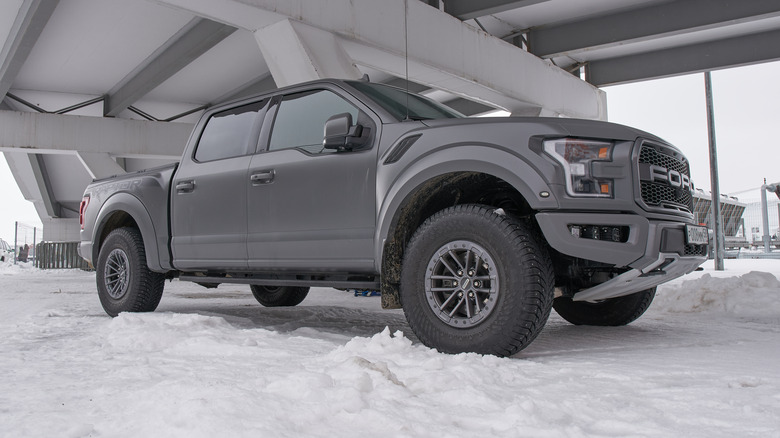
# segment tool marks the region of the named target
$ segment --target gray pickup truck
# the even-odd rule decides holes
[[[258,302],[268,307],[299,305],[312,286],[380,291],[383,308],[402,308],[419,341],[446,353],[471,352],[508,356],[529,345],[544,327],[552,308],[572,324],[625,325],[639,317],[650,305],[657,285],[693,271],[707,258],[708,229],[693,224],[689,162],[678,149],[651,134],[616,124],[564,118],[468,118],[430,99],[394,87],[362,81],[320,80],[209,108],[196,125],[178,164],[100,180],[87,187],[80,210],[81,234],[80,255],[95,266],[99,299],[107,313],[154,311],[161,298],[165,280],[175,278],[213,288],[222,283],[247,283]]]

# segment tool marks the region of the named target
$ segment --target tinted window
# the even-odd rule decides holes
[[[331,116],[342,113],[348,113],[352,115],[353,125],[357,123],[359,111],[356,107],[334,93],[326,90],[319,90],[285,96],[281,102],[275,121],[269,146],[269,150],[275,150],[289,148],[301,148],[311,153],[318,153],[323,152],[324,124]]]
[[[412,93],[408,93],[404,90],[399,88],[385,85],[366,82],[350,81],[349,84],[363,93],[381,106],[399,120],[404,120],[408,117],[414,120],[451,118],[461,118],[465,116],[450,108],[424,96]]]
[[[265,108],[266,101],[259,102],[217,113],[210,117],[202,134],[195,153],[195,160],[202,162],[240,156],[253,152],[257,134],[257,127],[260,119],[257,115]]]

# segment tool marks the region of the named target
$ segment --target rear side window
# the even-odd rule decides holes
[[[265,108],[267,100],[235,108],[214,114],[209,119],[203,131],[194,156],[196,161],[201,162],[217,160],[246,155],[254,152],[261,118],[260,114]]]
[[[324,152],[323,146],[324,128],[325,123],[331,116],[343,113],[348,113],[352,114],[353,126],[358,120],[359,110],[350,103],[334,93],[325,89],[284,96],[279,108],[274,125],[269,147],[269,151],[290,148],[299,148],[314,154]]]

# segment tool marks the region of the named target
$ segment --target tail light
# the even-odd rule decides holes
[[[82,198],[79,208],[79,221],[81,230],[85,229],[84,228],[85,221],[84,220],[84,216],[90,200],[90,196],[86,195]]]

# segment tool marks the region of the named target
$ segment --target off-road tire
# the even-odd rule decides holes
[[[403,260],[400,291],[402,307],[412,329],[423,344],[446,353],[472,352],[502,356],[513,355],[530,344],[542,330],[550,314],[553,297],[553,276],[552,263],[547,250],[531,227],[516,219],[496,212],[494,208],[481,205],[467,204],[447,208],[431,216],[417,229],[407,247]],[[459,307],[446,299],[461,292],[467,297]],[[479,256],[481,260],[463,270],[451,266],[464,263]],[[452,294],[439,290],[453,288]],[[452,288],[453,280],[442,280],[449,276],[456,280]]]
[[[576,325],[609,326],[620,326],[629,324],[641,316],[648,308],[652,302],[656,291],[655,287],[630,295],[609,299],[594,303],[582,301],[574,301],[569,297],[559,297],[554,300],[553,307],[560,316],[569,322]]]
[[[114,230],[108,235],[101,247],[96,266],[96,277],[98,293],[101,304],[107,314],[114,317],[123,312],[150,312],[156,309],[161,299],[164,287],[164,275],[150,270],[147,265],[143,240],[139,231],[134,228],[125,227]]]
[[[259,303],[266,307],[291,307],[300,304],[306,297],[309,291],[309,287],[300,287],[284,286],[278,287],[255,285],[251,285],[252,294]]]

